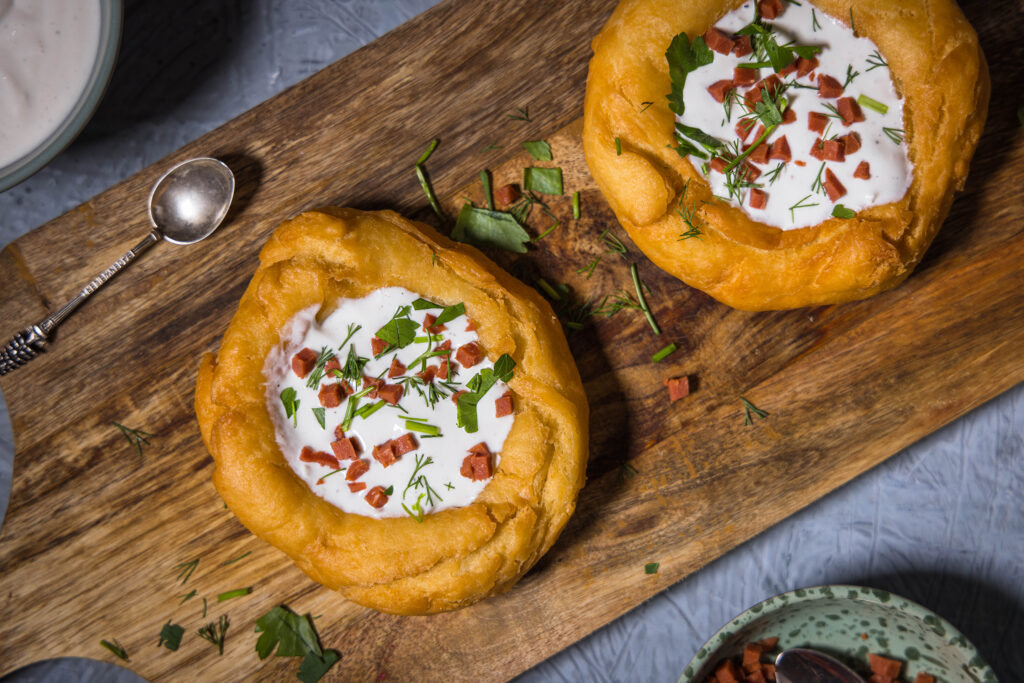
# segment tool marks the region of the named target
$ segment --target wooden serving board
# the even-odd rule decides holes
[[[117,638],[131,654],[130,667],[149,680],[286,680],[295,673],[298,660],[256,658],[254,620],[278,603],[315,616],[324,645],[343,653],[330,679],[507,679],[567,646],[744,541],[922,437],[1024,379],[1024,202],[1024,138],[1010,97],[1024,77],[1024,61],[1013,0],[964,2],[992,65],[994,103],[968,185],[919,270],[899,289],[860,303],[758,315],[731,310],[658,271],[627,241],[588,175],[578,139],[589,41],[605,21],[615,1],[564,3],[510,2],[500,8],[467,0],[450,0],[10,245],[0,254],[0,333],[4,339],[65,301],[144,232],[147,188],[174,161],[205,154],[224,158],[239,176],[238,199],[226,225],[201,247],[155,247],[67,321],[49,353],[0,380],[17,438],[12,495],[0,542],[0,674],[57,654],[113,660],[97,641]],[[515,152],[523,140],[548,138],[570,191],[581,191],[583,219],[572,221],[567,197],[550,205],[562,223],[524,256],[498,259],[525,280],[570,284],[576,301],[630,287],[627,264],[636,261],[663,334],[657,337],[634,310],[591,321],[570,339],[591,402],[591,462],[576,514],[551,552],[511,592],[456,613],[403,619],[360,608],[309,581],[282,554],[251,536],[223,506],[209,482],[213,463],[203,448],[191,407],[200,353],[214,350],[256,263],[258,248],[281,219],[322,204],[394,209],[432,221],[411,167],[432,136],[443,139],[427,166],[451,216],[466,196],[480,199],[478,172],[490,167],[498,184],[519,178],[526,156]],[[575,271],[605,251],[598,237],[607,228],[625,240],[627,257],[605,254],[589,280]],[[224,613],[231,619],[223,657],[194,631]],[[686,374],[697,386],[689,399],[670,405],[661,380]],[[156,647],[158,632],[169,618],[188,630],[177,653]],[[112,421],[154,434],[139,455]],[[770,414],[746,427],[741,394]],[[247,585],[255,590],[247,597],[216,604],[216,594]],[[649,356],[671,340],[681,350],[658,365]],[[183,586],[174,565],[197,558],[200,564]],[[506,118],[525,105],[530,122]],[[537,231],[554,221],[535,210]],[[657,575],[643,574],[648,561],[661,562]]]

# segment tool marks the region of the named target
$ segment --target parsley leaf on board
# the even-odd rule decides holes
[[[542,161],[549,161],[553,160],[552,154],[550,146],[546,141],[540,140],[536,141],[532,141],[522,142],[523,146],[531,155],[535,160]]]
[[[297,674],[298,679],[303,683],[315,683],[321,679],[327,672],[332,667],[340,660],[341,654],[335,650],[325,650],[321,656],[313,652],[308,652],[303,659]]]
[[[563,180],[561,168],[525,167],[523,174],[523,188],[528,191],[534,191],[542,194],[557,195],[563,195]]]
[[[519,253],[526,253],[526,244],[530,242],[530,236],[511,213],[474,207],[472,204],[466,203],[460,212],[451,236],[454,240],[479,246],[503,249]]]
[[[280,657],[291,656],[304,656],[310,652],[322,657],[323,653],[316,631],[309,615],[299,615],[287,608],[279,605],[273,608],[256,621],[256,631],[261,634],[256,642],[256,650],[260,660],[264,659],[277,649],[276,655]]]
[[[181,625],[173,624],[169,620],[163,627],[159,636],[158,647],[163,646],[172,651],[176,651],[179,647],[185,630]]]

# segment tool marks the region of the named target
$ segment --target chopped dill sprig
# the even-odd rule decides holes
[[[812,189],[812,193],[818,193],[825,194],[825,190],[823,186],[822,179],[822,175],[826,166],[826,162],[822,162],[817,173],[816,178],[812,184],[811,191]]]
[[[780,162],[777,166],[767,172],[765,177],[769,179],[769,185],[773,184],[778,178],[783,170],[785,166],[785,162]]]
[[[184,562],[174,566],[174,568],[179,570],[177,577],[181,584],[185,584],[197,567],[199,562],[199,557],[191,561]]]
[[[811,13],[812,11],[812,31],[817,32],[821,27],[817,17],[814,9],[812,8]]]
[[[239,561],[244,558],[251,554],[252,551],[248,551],[236,557],[221,564],[220,566],[227,566]]]
[[[325,345],[319,353],[316,360],[314,368],[311,372],[306,382],[306,387],[314,389],[317,388],[323,378],[325,365],[331,359],[335,357],[334,351]]]
[[[888,63],[880,54],[876,49],[868,58],[867,62],[870,66],[866,71],[870,72],[871,70],[882,67],[888,67]]]
[[[898,145],[902,143],[904,139],[905,131],[902,129],[883,127],[883,131],[888,138]]]
[[[135,448],[140,457],[142,454],[142,444],[149,445],[148,437],[151,437],[155,435],[143,431],[129,428],[116,422],[111,422],[122,434]]]
[[[212,622],[201,628],[197,632],[199,636],[207,640],[217,646],[220,656],[223,652],[224,643],[226,632],[230,624],[228,617],[226,615],[222,615],[217,622]]]
[[[608,248],[607,253],[616,253],[625,258],[628,252],[627,248],[621,240],[607,229],[601,233],[600,238]]]
[[[745,420],[744,425],[749,425],[753,424],[753,420],[751,414],[755,415],[758,419],[764,419],[769,416],[768,412],[760,409],[744,397],[740,396],[739,398],[743,405],[745,413]]]
[[[844,89],[849,86],[860,73],[854,70],[852,65],[848,65],[846,77],[843,87]]]
[[[598,256],[587,266],[582,267],[576,270],[577,274],[585,274],[585,278],[589,279],[593,273],[596,267],[601,260],[603,256]]]
[[[687,179],[681,192],[676,211],[681,217],[688,228],[688,230],[680,235],[677,241],[682,241],[687,239],[696,238],[701,239],[703,222],[698,219],[696,215],[697,211],[696,203],[691,201],[688,205],[685,201],[689,187],[690,179]]]
[[[517,107],[517,114],[508,114],[507,118],[518,121],[530,122],[531,120],[528,111],[528,107],[521,108]]]
[[[789,208],[791,215],[791,219],[795,224],[795,215],[794,213],[795,209],[803,208],[807,208],[815,206],[818,206],[818,203],[813,203],[807,204],[803,203],[814,195],[810,194],[803,198],[795,204]]]

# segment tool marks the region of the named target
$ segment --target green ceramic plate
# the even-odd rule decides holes
[[[904,661],[903,678],[912,682],[918,672],[931,673],[942,683],[995,683],[998,679],[970,642],[948,622],[916,603],[885,591],[853,586],[823,586],[796,590],[776,596],[756,605],[732,620],[702,646],[683,672],[679,683],[703,682],[723,658],[741,656],[747,643],[773,636],[779,637],[779,648],[804,647],[820,650],[841,660],[862,674],[868,674],[867,653],[875,653]]]

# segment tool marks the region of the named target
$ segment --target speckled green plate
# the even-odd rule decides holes
[[[931,673],[942,683],[986,683],[998,681],[996,676],[971,643],[948,622],[916,603],[885,591],[853,586],[823,586],[796,590],[776,596],[757,604],[728,623],[703,645],[683,672],[679,683],[703,682],[722,659],[741,656],[746,644],[773,636],[779,637],[779,648],[808,647],[831,654],[863,674],[869,674],[866,655],[870,652],[904,661],[903,677],[911,682],[918,672]]]

